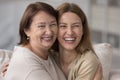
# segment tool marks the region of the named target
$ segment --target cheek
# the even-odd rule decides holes
[[[41,35],[39,32],[36,32],[32,34],[32,38],[35,39],[39,39]]]
[[[64,30],[59,29],[58,32],[58,38],[59,38],[63,37],[64,31]]]
[[[80,31],[76,34],[80,34],[78,35],[81,36],[84,34],[82,33],[84,32]]]
[[[53,29],[54,34],[58,34],[58,28],[57,27]]]
[[[83,35],[83,31],[81,27],[80,29],[76,29],[75,31],[77,35],[78,36],[82,36]]]
[[[44,31],[40,30],[35,30],[32,35],[34,38],[38,38],[38,39],[43,35]]]
[[[76,32],[75,32],[77,37],[78,38],[76,39],[80,41],[82,37],[83,33],[83,31],[79,29],[80,30],[76,30]]]
[[[60,44],[62,44],[62,40],[64,39],[62,39],[64,35],[62,34],[64,34],[62,30],[58,30],[58,40]]]

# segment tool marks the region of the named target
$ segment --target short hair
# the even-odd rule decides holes
[[[80,42],[76,48],[77,51],[82,54],[83,52],[84,54],[84,51],[90,50],[94,51],[92,47],[92,44],[90,38],[90,31],[89,31],[87,19],[85,14],[79,6],[73,3],[64,3],[60,5],[60,7],[59,5],[57,9],[58,13],[58,21],[62,15],[67,12],[72,12],[79,16],[82,22],[83,30],[83,34]],[[56,41],[53,48],[55,49],[53,50],[59,51],[59,48],[57,48],[58,46],[58,40],[56,40]]]
[[[27,40],[27,36],[24,31],[26,28],[26,30],[29,29],[32,22],[33,18],[38,12],[43,11],[44,11],[52,16],[56,18],[56,22],[58,17],[57,14],[57,12],[53,7],[46,3],[40,2],[34,2],[36,3],[32,3],[28,5],[22,17],[20,24],[19,34],[20,36],[20,42],[17,44],[20,44],[25,45],[29,43],[29,40]]]

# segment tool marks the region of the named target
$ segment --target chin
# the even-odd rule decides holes
[[[66,47],[65,49],[70,51],[76,49],[73,47]]]
[[[51,45],[48,45],[44,46],[45,48],[49,49],[53,46]]]

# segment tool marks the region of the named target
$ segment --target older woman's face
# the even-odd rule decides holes
[[[64,48],[65,49],[69,50],[73,50],[77,47],[80,42],[81,38],[83,34],[83,29],[82,31],[83,28],[81,20],[79,17],[79,16],[72,12],[67,12],[65,13],[60,17],[59,22],[59,27],[58,36],[58,40],[60,44],[60,46]]]
[[[33,18],[32,22],[30,26],[30,29],[26,30],[25,33],[28,34],[26,35],[30,37],[30,42],[29,40],[30,45],[35,47],[39,49],[49,49],[53,44],[56,38],[57,34],[58,27],[57,26],[56,18],[43,11],[41,11],[37,13]]]

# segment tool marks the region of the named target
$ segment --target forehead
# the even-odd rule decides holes
[[[33,21],[38,21],[36,20],[43,21],[51,21],[57,19],[55,17],[51,15],[44,11],[40,11],[33,17]]]
[[[60,21],[69,21],[73,22],[76,21],[81,22],[81,18],[76,14],[72,12],[66,12],[64,13],[63,13],[59,20]]]

